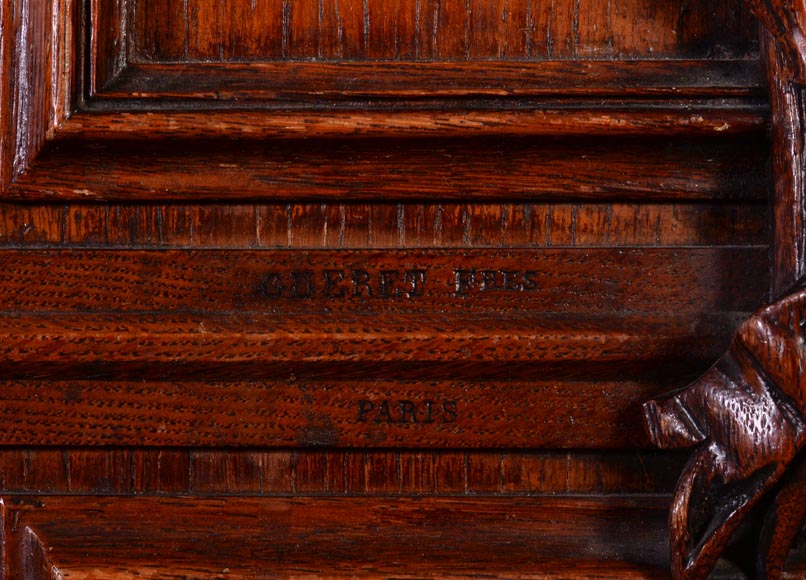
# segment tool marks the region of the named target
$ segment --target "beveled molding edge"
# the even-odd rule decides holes
[[[724,143],[761,141],[767,132],[769,115],[758,60],[733,60],[573,62],[491,63],[323,63],[309,62],[218,64],[139,64],[130,62],[125,23],[130,11],[129,0],[12,0],[0,18],[0,199],[44,202],[91,201],[299,200],[300,190],[279,185],[270,178],[242,187],[232,186],[231,167],[248,173],[256,158],[266,158],[265,143],[305,139],[330,140],[493,138],[505,141],[546,136],[581,140],[644,137],[658,140],[703,137]],[[448,193],[422,192],[416,183],[404,183],[396,199],[465,196],[458,183]],[[487,188],[473,194],[480,199],[540,197],[526,189]],[[166,158],[153,161],[148,180],[132,174],[131,167],[142,167],[150,146],[162,147]],[[374,194],[340,190],[313,197],[356,201]],[[216,185],[213,192],[186,177],[203,170],[210,172],[203,183]],[[627,192],[613,183],[614,191],[625,199],[640,199],[653,191]],[[227,149],[235,139],[249,155],[243,160]],[[380,181],[395,181],[390,175],[381,173]],[[349,163],[332,169],[349,172]],[[683,192],[700,199],[696,190]]]
[[[738,330],[728,352],[699,379],[687,387],[644,405],[646,427],[653,442],[662,448],[697,447],[678,481],[669,517],[672,575],[675,580],[705,580],[723,554],[733,549],[749,575],[764,580],[780,579],[789,553],[806,520],[806,377],[802,374],[806,356],[806,290],[803,282],[806,275],[806,230],[804,223],[806,138],[804,134],[806,67],[806,4],[792,0],[746,0],[769,34],[768,57],[773,118],[774,231],[771,296],[778,299],[749,318]]]

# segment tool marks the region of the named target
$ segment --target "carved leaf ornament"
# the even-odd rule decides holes
[[[802,243],[778,238],[775,244],[792,246],[795,258],[790,279],[799,280],[794,291],[753,315],[739,328],[727,353],[697,381],[681,390],[647,403],[644,408],[646,424],[652,442],[663,448],[696,447],[675,489],[669,520],[672,573],[675,580],[700,580],[707,577],[731,542],[744,534],[753,546],[743,551],[758,579],[779,579],[787,556],[806,519],[806,367],[806,288],[803,283],[806,265]],[[804,199],[806,195],[804,152],[804,94],[806,83],[806,0],[745,0],[774,39],[775,61],[772,83],[777,219],[791,223],[775,225],[782,231],[795,230],[802,241]]]

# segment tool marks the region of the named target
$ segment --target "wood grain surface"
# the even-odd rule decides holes
[[[583,248],[604,247],[768,246],[770,213],[767,202],[714,202],[646,203],[375,203],[206,204],[69,204],[41,205],[0,203],[0,243],[5,248],[126,248],[229,249],[270,248],[307,249],[521,248],[576,247]]]
[[[475,98],[497,99],[518,97],[551,98],[574,96],[581,98],[639,99],[649,97],[690,98],[763,97],[765,85],[761,63],[756,59],[741,60],[692,59],[664,61],[653,60],[623,61],[571,60],[528,62],[440,62],[348,61],[324,62],[318,61],[254,63],[181,63],[128,65],[98,91],[91,107],[112,106],[108,101],[116,99],[137,99],[130,107],[159,106],[159,99],[203,100],[210,107],[215,103],[244,106],[244,100],[252,107],[268,107],[272,102],[305,104],[310,107],[323,102],[356,99],[415,99],[421,101],[450,98]]]
[[[58,381],[7,381],[2,381],[1,445],[82,445],[209,446],[385,448],[574,448],[603,449],[648,447],[644,433],[630,426],[640,424],[640,402],[659,393],[653,383],[553,381],[469,381],[441,382],[388,380],[336,382],[318,381],[182,382]]]
[[[756,24],[741,2],[552,1],[398,0],[136,0],[15,0],[0,12],[0,374],[0,489],[6,499],[3,534],[4,578],[332,576],[469,577],[668,578],[663,513],[686,455],[648,450],[638,414],[641,400],[689,381],[717,358],[743,314],[768,299],[768,280],[785,280],[797,258],[768,220],[781,220],[783,196],[770,208],[770,117]],[[419,264],[425,264],[438,286],[419,288]],[[718,578],[742,579],[737,567],[719,563]]]
[[[804,114],[799,104],[804,96],[798,79],[806,77],[793,77],[789,65],[784,62],[784,56],[780,54],[781,44],[768,41],[767,56],[772,85],[777,88],[772,93],[771,100],[775,121],[773,127],[773,160],[776,183],[773,206],[775,214],[774,242],[776,268],[774,275],[774,294],[780,298],[806,277],[806,233],[800,208],[806,204],[806,196],[800,175],[805,159],[803,134]],[[788,58],[803,58],[803,52]]]
[[[616,143],[607,138],[564,141],[498,137],[469,139],[359,140],[269,140],[259,139],[163,140],[147,144],[141,141],[85,140],[78,135],[58,137],[47,144],[37,157],[36,166],[20,176],[6,194],[7,198],[101,201],[153,201],[274,200],[367,201],[375,199],[418,201],[431,200],[570,201],[754,199],[762,198],[766,190],[765,143],[757,138],[699,141],[660,139],[654,142],[625,139]]]
[[[331,577],[476,578],[481,567],[494,578],[597,578],[668,579],[664,524],[668,504],[666,498],[562,498],[304,498],[258,500],[245,498],[214,499],[82,498],[18,498],[3,504],[3,520],[8,549],[8,569],[21,578],[164,577],[167,573],[197,578]],[[712,577],[721,580],[739,580],[744,577],[736,566],[724,560]],[[787,578],[796,578],[804,571],[801,553],[790,562]],[[598,532],[591,535],[579,535],[579,526]]]
[[[803,176],[804,158],[804,81],[806,77],[806,7],[789,2],[748,0],[748,4],[764,26],[772,104],[774,186],[772,200],[774,214],[772,294],[777,299],[751,317],[739,328],[730,349],[711,369],[684,390],[646,404],[647,427],[656,444],[666,447],[695,447],[695,452],[683,471],[676,488],[669,519],[672,575],[675,580],[704,580],[738,534],[751,552],[744,554],[745,565],[751,577],[777,580],[783,576],[787,555],[803,529],[806,513],[803,501],[806,479],[803,456],[806,401],[803,378],[804,278]]]
[[[0,482],[5,495],[122,495],[171,496],[192,494],[199,496],[293,496],[297,494],[343,496],[399,495],[404,496],[496,495],[605,494],[670,493],[686,458],[685,454],[640,450],[585,451],[575,450],[464,450],[365,450],[246,448],[84,447],[3,447],[0,451]]]
[[[527,499],[389,498],[378,499],[276,498],[265,500],[231,498],[226,500],[118,498],[52,498],[18,500],[5,506],[4,524],[11,551],[10,565],[25,567],[30,554],[37,558],[36,550],[23,549],[40,544],[49,564],[62,576],[85,578],[100,574],[119,578],[156,577],[172,574],[197,578],[318,576],[339,577],[472,577],[479,566],[498,577],[545,577],[546,573],[581,579],[598,569],[613,578],[663,578],[663,514],[668,502],[665,498],[630,499],[560,498]],[[583,539],[577,532],[579,524],[601,532],[595,539]],[[40,578],[34,574],[20,578]]]
[[[572,312],[589,314],[660,313],[682,315],[749,311],[764,300],[767,252],[758,248],[719,248],[588,248],[547,248],[537,252],[521,249],[468,249],[458,255],[446,250],[329,251],[135,250],[5,250],[2,283],[10,290],[0,298],[0,305],[8,312],[177,312],[300,313],[301,319],[348,311],[354,315],[375,312],[440,312],[448,318],[465,311],[498,315],[508,312]],[[746,291],[738,296],[730,291],[741,282]],[[639,285],[632,280],[643,274],[649,278]]]
[[[660,3],[624,2],[601,3],[595,0],[547,3],[524,0],[411,0],[327,0],[323,2],[276,0],[254,3],[243,0],[191,0],[183,5],[167,0],[137,1],[131,20],[131,53],[134,59],[144,61],[335,60],[507,60],[593,58],[608,59],[651,57],[658,58],[723,55],[744,56],[757,50],[757,36],[750,11],[739,2],[713,0],[694,6],[681,0]]]
[[[787,554],[802,526],[806,510],[799,501],[804,487],[803,456],[805,395],[801,373],[804,309],[806,293],[801,290],[760,310],[740,326],[728,352],[707,372],[684,390],[649,402],[645,408],[646,420],[653,442],[662,447],[695,447],[696,451],[687,465],[676,489],[670,519],[673,577],[704,580],[743,522],[748,524],[753,542],[759,546],[755,564],[759,578],[780,578]],[[754,508],[766,512],[761,525],[752,526]]]
[[[6,316],[0,318],[3,375],[20,379],[3,384],[7,443],[180,445],[482,447],[627,447],[641,444],[637,403],[655,392],[665,368],[665,382],[682,381],[723,349],[740,312],[763,298],[767,285],[758,283],[754,300],[748,286],[739,303],[723,291],[743,280],[764,280],[766,251],[751,248],[624,249],[464,250],[460,258],[445,251],[139,251],[66,250],[4,251],[5,286],[19,285],[5,299]],[[81,382],[87,376],[108,381],[124,375],[157,382],[172,376],[181,383]],[[652,284],[619,286],[618,280],[631,281],[630,270],[651,275]],[[624,383],[625,373],[652,379],[642,384]],[[556,410],[557,423],[535,410],[547,406]],[[534,382],[547,374],[561,382]],[[456,377],[456,382],[432,381],[445,375]],[[264,381],[281,375],[287,383]],[[41,380],[76,379],[68,383]]]

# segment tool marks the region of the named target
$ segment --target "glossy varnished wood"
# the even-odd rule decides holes
[[[5,500],[4,526],[9,552],[8,571],[21,578],[163,577],[167,574],[198,578],[218,578],[224,575],[236,578],[308,576],[313,577],[419,578],[428,577],[475,578],[481,566],[487,575],[497,578],[630,578],[647,580],[668,578],[663,517],[668,506],[666,498],[557,497],[553,498],[314,498],[305,497],[265,500],[231,498],[223,499],[72,498],[36,497]],[[736,567],[724,561],[713,578],[737,580],[743,577]],[[803,573],[802,557],[790,562],[787,578],[796,578]],[[600,531],[596,535],[580,537],[577,527]],[[299,550],[300,545],[312,546],[310,550]]]
[[[170,382],[70,381],[47,381],[41,380],[3,381],[2,445],[121,445],[210,446],[441,448],[574,448],[603,449],[648,447],[644,434],[626,428],[639,420],[641,401],[659,393],[653,381],[537,381],[489,380],[437,382],[421,378],[416,381],[351,381],[347,384],[323,380],[307,380],[231,382],[187,380]]]
[[[444,98],[563,97],[638,99],[649,97],[688,98],[712,98],[718,95],[735,98],[764,96],[763,73],[758,60],[752,59],[646,61],[581,60],[494,62],[485,61],[455,62],[338,61],[334,62],[267,62],[136,64],[128,66],[98,92],[91,108],[111,107],[116,100],[135,99],[144,101],[128,103],[131,108],[159,107],[159,99],[171,98],[205,102],[209,107],[223,108],[247,101],[251,106],[264,108],[292,104],[314,106],[331,100],[336,102],[371,98],[389,101],[407,99],[426,101]]]
[[[730,349],[718,363],[685,390],[646,405],[646,414],[650,435],[656,444],[666,447],[697,447],[678,484],[670,517],[673,573],[676,578],[705,578],[737,529],[767,494],[777,495],[767,516],[756,564],[759,576],[765,578],[780,578],[785,559],[806,514],[801,502],[804,474],[799,455],[804,445],[804,388],[800,370],[804,353],[802,345],[802,321],[806,293],[799,291],[755,314],[740,327]],[[778,491],[774,488],[782,478],[785,483]]]
[[[535,250],[557,246],[568,248],[724,246],[768,246],[769,210],[765,202],[624,203],[373,203],[205,204],[62,204],[56,205],[0,204],[0,243],[5,248],[118,248],[235,249],[262,248],[312,249],[529,248]]]
[[[714,52],[740,57],[753,51],[756,39],[749,10],[740,4],[724,0],[711,0],[696,8],[678,0],[655,5],[627,2],[602,4],[594,0],[549,4],[515,0],[505,1],[467,0],[415,0],[408,2],[382,0],[304,1],[272,0],[253,5],[246,0],[228,0],[224,3],[196,0],[181,5],[165,0],[136,3],[131,20],[131,52],[135,61],[343,60],[440,60],[444,61],[597,58],[601,59],[709,56]]]
[[[773,107],[775,185],[773,199],[775,222],[772,291],[774,296],[786,295],[751,317],[740,328],[729,351],[708,372],[683,391],[647,405],[647,422],[654,441],[663,446],[698,446],[678,484],[670,515],[672,569],[674,578],[705,579],[739,526],[750,518],[750,536],[757,545],[757,555],[747,561],[759,578],[780,579],[787,554],[803,525],[806,512],[802,500],[806,483],[802,454],[804,426],[803,325],[804,230],[802,213],[804,194],[803,83],[806,78],[803,35],[806,12],[802,4],[784,1],[764,2],[748,1],[769,34],[767,45]],[[754,509],[763,513],[763,520],[753,524],[751,516]]]
[[[607,201],[647,199],[672,201],[686,199],[759,199],[764,191],[763,143],[758,134],[748,139],[709,139],[692,146],[687,140],[644,142],[626,139],[615,146],[611,139],[587,139],[582,142],[526,139],[497,136],[472,139],[360,140],[265,140],[254,134],[250,140],[231,139],[206,141],[166,140],[145,146],[141,140],[117,142],[109,132],[104,140],[85,140],[80,133],[63,135],[49,142],[38,155],[36,166],[18,178],[6,194],[7,198],[98,201],[175,200],[296,200],[301,198],[324,201],[342,200],[363,201],[375,199],[421,201],[432,199],[524,200],[533,201],[584,200]],[[133,166],[139,167],[135,176],[129,173]]]
[[[480,566],[493,577],[544,577],[549,574],[582,579],[594,572],[612,578],[665,578],[663,549],[665,499],[535,499],[449,498],[439,499],[393,498],[361,499],[296,498],[265,500],[231,498],[227,500],[107,498],[43,498],[6,502],[4,524],[10,552],[10,572],[21,578],[41,578],[35,573],[21,575],[21,569],[36,568],[37,541],[48,562],[62,577],[158,577],[170,574],[198,578],[229,577],[286,577],[303,574],[315,577],[473,577]],[[603,531],[597,538],[584,540],[575,532],[579,524]],[[492,545],[495,556],[491,561],[486,552]],[[302,543],[311,549],[294,549]]]
[[[505,49],[494,62],[485,51],[511,38],[509,8],[525,17],[528,32],[546,10],[524,5],[501,6],[501,12],[455,4],[423,3],[414,22],[436,40],[443,29],[451,57],[379,62],[371,55],[393,37],[384,35],[377,46],[371,23],[390,36],[402,31],[392,17],[403,7],[356,3],[323,6],[317,13],[313,4],[267,3],[259,11],[243,2],[185,4],[182,9],[158,2],[97,1],[83,7],[75,0],[45,7],[20,1],[5,17],[17,36],[4,35],[5,117],[2,188],[6,198],[95,200],[140,199],[370,198],[378,193],[390,198],[473,196],[477,198],[635,196],[675,197],[713,188],[734,195],[749,195],[760,186],[749,176],[765,173],[734,135],[752,133],[751,143],[760,139],[767,110],[759,101],[759,69],[753,34],[721,35],[723,28],[744,30],[748,19],[741,9],[714,5],[711,14],[725,16],[719,26],[721,58],[683,49],[674,56],[696,60],[657,63],[647,59],[676,36],[716,33],[715,20],[692,20],[684,8],[673,30],[655,38],[640,27],[644,19],[670,17],[669,9],[642,12],[629,5],[604,11],[564,8],[546,18],[550,57],[563,34],[577,49],[556,51],[563,59],[545,62],[532,58],[508,61]],[[512,136],[591,134],[612,135],[713,135],[723,139],[714,152],[669,152],[661,140],[652,146],[624,153],[620,162],[586,151],[594,175],[604,175],[599,186],[571,187],[578,167],[562,157],[534,166],[547,152],[510,142]],[[281,34],[282,43],[294,43],[294,30],[315,33],[317,42],[338,28],[337,62],[313,62],[291,56],[271,63],[192,63],[191,48],[197,41],[224,55],[228,28],[249,12],[259,20],[278,8],[282,31],[270,27],[249,30],[255,40],[261,33]],[[388,139],[347,144],[347,151],[331,152],[338,144],[323,143],[326,151],[319,155],[309,145],[267,144],[263,137],[305,137],[353,136]],[[495,140],[410,146],[392,139],[407,136],[481,136]],[[179,42],[186,58],[171,57],[170,64],[135,62],[145,53]],[[313,124],[296,112],[296,122],[285,123],[285,113],[269,112],[278,105],[311,112]],[[590,37],[580,32],[580,14],[587,25],[612,33]],[[349,31],[361,31],[363,56],[346,47],[356,40]],[[683,181],[668,170],[676,158],[688,173]],[[626,188],[625,174],[656,176]],[[472,176],[443,170],[452,165],[480,169]],[[561,168],[552,181],[543,180],[556,162]],[[335,8],[333,27],[321,20]],[[567,102],[569,97],[614,101]],[[226,111],[232,107],[251,109],[248,115]],[[461,43],[468,47],[461,59],[454,58]],[[347,101],[347,110],[335,111],[333,103]],[[231,139],[248,135],[257,140],[233,143]],[[497,13],[509,25],[493,27]],[[112,113],[100,118],[90,112],[100,109]],[[621,165],[633,157],[640,168]],[[151,136],[146,150],[138,137]],[[136,179],[129,174],[130,167],[139,167]],[[523,101],[538,96],[550,102]],[[87,28],[89,44],[80,42]],[[487,102],[467,103],[472,96]],[[627,96],[641,102],[624,103]]]
[[[740,318],[766,300],[768,279],[783,273],[780,229],[769,260],[768,107],[755,24],[741,2],[621,2],[239,1],[14,0],[2,15],[0,264],[2,346],[0,484],[10,503],[4,536],[5,577],[79,577],[273,575],[455,576],[665,578],[667,559],[662,521],[668,493],[685,456],[647,450],[639,414],[641,401],[692,379],[722,352]],[[422,297],[389,282],[424,263],[440,285]],[[334,296],[299,296],[308,271],[321,282],[327,269],[347,278]],[[511,271],[541,272],[534,290]],[[472,292],[457,295],[457,270],[476,270],[458,281]],[[740,578],[736,569],[720,564],[721,578]],[[780,495],[781,514],[799,495]],[[453,405],[425,405],[436,394]]]
[[[170,365],[187,344],[196,349],[191,361],[205,366],[194,372],[190,364],[175,363],[193,378],[205,373],[216,378],[236,369],[247,376],[265,377],[281,364],[298,372],[318,367],[317,377],[327,373],[326,364],[338,368],[329,374],[337,376],[351,368],[350,379],[364,365],[368,373],[373,366],[409,367],[419,378],[438,371],[433,365],[443,364],[457,369],[466,365],[487,376],[523,374],[530,365],[543,363],[544,371],[559,363],[585,359],[592,363],[645,362],[669,362],[674,356],[685,357],[688,363],[706,358],[724,343],[737,318],[729,313],[721,316],[639,316],[607,317],[597,316],[467,316],[427,313],[409,314],[321,315],[282,317],[251,314],[210,316],[179,314],[156,315],[139,312],[121,315],[85,314],[8,315],[0,318],[0,331],[6,342],[2,348],[2,364],[7,375],[23,378],[31,373],[48,376],[64,372],[79,376],[81,371],[70,372],[66,357],[80,370],[89,364],[112,373],[118,365],[154,378],[165,372],[176,376]],[[702,333],[695,336],[692,326]]]
[[[591,494],[670,493],[687,456],[647,450],[612,451],[608,452],[561,450],[453,451],[437,450],[345,450],[335,449],[107,447],[16,447],[4,447],[0,453],[0,473],[4,495],[139,495],[172,497],[177,495],[273,497],[303,494],[321,496],[371,496],[381,493],[405,496],[462,496],[479,494],[513,496],[555,494]]]

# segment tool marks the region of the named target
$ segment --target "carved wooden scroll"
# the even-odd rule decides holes
[[[806,504],[799,501],[804,480],[799,467],[791,472],[787,471],[806,442],[806,388],[804,338],[806,323],[806,291],[799,291],[759,312],[741,326],[728,352],[702,377],[684,390],[650,402],[644,408],[652,442],[664,448],[700,446],[689,462],[677,486],[670,518],[673,575],[677,579],[703,579],[708,575],[729,541],[748,515],[779,481],[783,482],[768,513],[761,535],[757,568],[761,578],[779,578],[782,565],[806,512]]]
[[[774,148],[774,210],[775,220],[772,295],[784,297],[751,317],[740,327],[728,352],[702,377],[687,388],[645,404],[646,421],[652,442],[661,447],[698,447],[677,484],[670,516],[672,573],[675,579],[697,580],[706,578],[741,526],[748,529],[757,548],[745,552],[756,560],[749,563],[759,579],[780,579],[784,562],[806,518],[806,405],[806,290],[802,289],[806,271],[806,225],[804,219],[806,180],[806,8],[805,0],[745,0],[770,34],[769,52]]]

